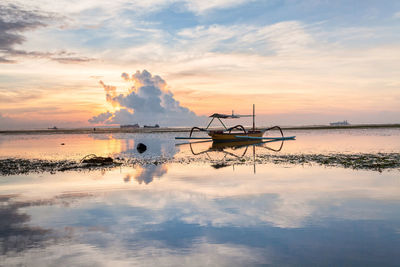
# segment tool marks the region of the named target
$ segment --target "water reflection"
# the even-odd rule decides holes
[[[120,150],[112,155],[115,157],[126,158],[139,158],[150,161],[155,159],[164,158],[172,158],[179,150],[170,139],[170,135],[154,134],[114,134],[106,137],[107,139],[111,138],[120,142]],[[158,164],[153,162],[149,162],[139,166],[135,166],[135,171],[127,174],[124,176],[123,181],[127,183],[133,181],[135,181],[140,184],[149,184],[156,178],[160,178],[167,173],[168,169],[165,163]],[[90,137],[95,139],[104,140],[105,136],[93,134]]]
[[[211,166],[217,169],[226,167],[234,165],[234,163],[229,163],[228,158],[241,159],[240,163],[242,163],[251,159],[245,158],[250,153],[252,153],[251,157],[253,165],[253,172],[256,173],[256,149],[263,149],[275,152],[279,152],[282,150],[285,140],[272,140],[268,141],[252,140],[247,141],[223,142],[202,141],[177,144],[180,146],[188,145],[193,155],[197,156],[206,155],[207,159],[211,161]],[[208,143],[212,145],[207,148],[200,151],[195,151],[195,147],[200,144],[205,144],[203,143]],[[293,139],[288,141],[294,141]]]
[[[107,156],[149,159],[164,157],[209,157],[213,160],[190,163],[154,164],[116,168],[105,171],[48,173],[0,177],[0,266],[118,266],[190,265],[243,266],[271,265],[276,266],[327,266],[356,265],[395,266],[400,260],[400,183],[397,171],[375,172],[313,166],[260,164],[253,176],[251,165],[236,165],[234,173],[223,164],[231,164],[230,159],[251,159],[262,153],[281,153],[296,152],[299,147],[318,153],[332,147],[330,137],[339,135],[326,134],[322,139],[312,134],[300,136],[296,142],[252,144],[229,146],[204,143],[176,146],[172,135],[105,135],[57,137],[37,137],[24,140],[20,137],[0,143],[0,155],[9,157],[20,153],[24,144],[28,156],[80,158],[89,153]],[[364,151],[379,151],[379,144],[365,142],[372,139],[370,135],[361,137],[365,141],[356,149]],[[397,149],[399,134],[389,136],[385,149]],[[337,151],[339,143],[350,143],[357,138],[333,140]],[[139,141],[148,147],[143,154],[135,149]],[[61,140],[65,141],[65,146],[59,146]],[[15,143],[16,151],[10,150]]]
[[[140,184],[145,183],[143,184],[148,184],[152,182],[154,178],[160,178],[167,173],[168,169],[166,164],[157,165],[151,164],[147,164],[143,166],[137,166],[136,168],[136,172],[132,173],[128,173],[124,178],[124,182],[129,182],[134,179],[135,180]]]
[[[86,155],[93,154],[100,156],[118,156],[146,158],[155,157],[186,157],[192,154],[188,146],[175,147],[174,136],[187,136],[187,133],[147,133],[143,134],[137,133],[117,133],[115,134],[71,134],[41,135],[30,134],[12,135],[0,135],[0,158],[6,158],[65,159],[79,160]],[[285,149],[280,153],[293,154],[303,153],[314,154],[341,153],[383,153],[398,152],[400,148],[400,129],[370,129],[366,130],[354,129],[346,130],[318,130],[287,131],[287,135],[297,135],[296,142],[285,142]],[[147,145],[147,150],[142,154],[137,151],[136,146],[140,143]],[[205,144],[201,149],[199,143],[196,147],[195,152],[203,149],[208,149],[209,144]],[[262,154],[262,149],[257,151]]]
[[[146,160],[150,160],[162,158],[174,158],[181,150],[182,146],[188,146],[193,156],[197,156],[206,155],[212,167],[219,168],[235,165],[225,161],[230,158],[242,158],[252,155],[253,171],[255,173],[255,165],[256,149],[278,152],[282,150],[285,141],[245,141],[217,143],[208,141],[209,149],[198,152],[194,152],[197,148],[204,149],[202,146],[196,147],[200,144],[205,144],[206,142],[195,142],[175,145],[169,138],[169,135],[152,134],[148,135],[139,135],[119,134],[109,135],[107,136],[94,134],[90,136],[95,139],[104,140],[112,139],[121,141],[120,150],[118,153],[114,153],[113,157],[130,158],[141,158]],[[156,178],[160,178],[168,172],[167,164],[155,161],[146,163],[140,166],[135,166],[135,172],[129,173],[123,178],[124,182],[136,181],[140,184],[149,184]],[[138,151],[137,147],[139,144],[146,145],[146,151]],[[186,157],[185,153],[180,157]],[[245,161],[248,159],[242,159]]]
[[[239,166],[234,173],[225,169],[214,169],[205,164],[195,165],[170,164],[162,179],[156,180],[144,187],[137,183],[124,183],[121,178],[131,175],[133,181],[136,170],[140,178],[141,170],[126,168],[105,173],[96,172],[84,173],[62,173],[37,177],[17,176],[1,180],[0,191],[4,218],[0,234],[7,237],[0,240],[1,246],[9,246],[0,257],[4,265],[120,265],[220,265],[224,266],[269,264],[276,265],[340,265],[345,262],[351,265],[394,265],[399,261],[398,250],[400,246],[399,181],[396,173],[373,173],[365,171],[354,172],[350,170],[309,167],[284,168],[277,166],[260,166],[256,175],[248,175],[248,166]]]
[[[224,154],[224,158],[229,155],[235,158],[241,158],[245,156],[250,146],[254,152],[256,147],[264,148],[271,151],[278,152],[282,150],[284,142],[282,139],[278,141],[247,141],[225,142],[211,142],[211,146],[207,150],[196,152],[194,150],[195,145],[201,143],[206,143],[204,142],[196,142],[186,143],[190,148],[193,155],[198,155],[205,154],[211,159],[209,156],[209,152],[220,152]],[[271,143],[279,144],[277,147],[271,147]],[[239,154],[235,153],[230,152],[232,151],[238,151],[241,150],[243,151]],[[185,145],[184,143],[179,145]]]
[[[21,212],[22,208],[38,205],[47,205],[51,204],[50,202],[36,201],[31,202],[19,201],[14,200],[18,195],[0,195],[0,255],[11,253],[19,253],[27,249],[42,247],[47,242],[54,238],[51,235],[51,230],[35,226],[30,226],[27,224],[31,218],[28,214]]]
[[[125,133],[121,134],[104,135],[96,134],[92,134],[88,136],[96,140],[112,140],[120,144],[118,151],[112,153],[114,156],[127,157],[152,158],[161,157],[173,157],[179,150],[172,141],[171,136],[167,134],[147,133],[149,134],[128,134]],[[143,144],[139,150],[138,148],[139,144]],[[143,149],[143,145],[145,145],[147,149]]]

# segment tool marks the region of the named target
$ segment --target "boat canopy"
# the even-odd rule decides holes
[[[226,119],[233,118],[250,117],[253,115],[235,115],[233,114],[231,115],[216,113],[213,114],[208,117],[213,118],[221,118]]]

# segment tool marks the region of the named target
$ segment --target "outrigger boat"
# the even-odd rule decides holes
[[[253,115],[235,115],[232,111],[232,115],[223,114],[215,113],[208,117],[212,118],[211,119],[206,128],[194,127],[191,129],[189,137],[175,137],[175,139],[212,139],[213,142],[232,142],[239,141],[272,140],[294,140],[295,136],[288,137],[284,137],[282,129],[278,126],[274,126],[269,128],[263,129],[256,129],[255,124],[255,106],[253,103]],[[243,125],[238,125],[228,128],[226,126],[221,119],[230,119],[241,118],[244,117],[253,117],[253,124],[251,130],[246,130]],[[264,133],[270,130],[275,130],[273,129],[279,130],[282,136],[278,137],[263,137]],[[221,123],[224,128],[223,130],[210,130],[211,123],[216,119]],[[192,137],[194,131],[207,132],[209,137]]]

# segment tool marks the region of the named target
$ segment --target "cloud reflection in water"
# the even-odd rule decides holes
[[[18,192],[12,201],[5,200],[3,217],[15,219],[3,221],[8,225],[2,229],[4,235],[12,233],[9,229],[46,230],[44,241],[35,246],[28,242],[19,244],[23,249],[17,252],[9,249],[0,259],[4,265],[101,265],[105,266],[144,265],[193,265],[201,266],[213,264],[220,266],[273,264],[271,265],[341,265],[345,262],[354,265],[395,265],[400,259],[398,253],[400,246],[399,231],[400,227],[398,173],[387,171],[380,173],[314,166],[285,166],[265,164],[258,166],[257,173],[252,174],[252,166],[242,165],[237,167],[234,172],[227,168],[214,169],[207,161],[196,164],[182,164],[178,163],[117,168],[103,172],[68,172],[49,175],[16,176],[2,179],[0,190],[3,195]],[[115,154],[150,159],[169,155],[185,157],[168,137],[159,141],[139,139],[148,146],[150,152],[139,155],[134,146],[140,140],[133,135],[129,137],[113,137],[124,148]],[[26,230],[27,237],[22,235],[21,240],[29,239],[30,232]],[[23,202],[28,203],[18,207],[12,205]]]

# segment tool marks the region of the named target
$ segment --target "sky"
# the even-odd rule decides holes
[[[227,0],[200,1],[188,0],[109,1],[103,0],[38,0],[34,1],[2,0],[0,4],[0,129],[24,129],[56,127],[92,127],[134,123],[167,126],[189,126],[206,124],[206,117],[214,112],[244,114],[251,113],[252,103],[256,105],[257,125],[312,125],[347,120],[351,123],[400,123],[400,2],[396,0],[369,1],[339,0],[265,0],[261,1]]]

